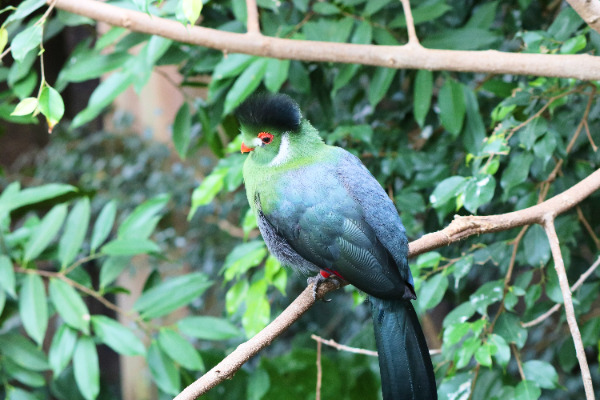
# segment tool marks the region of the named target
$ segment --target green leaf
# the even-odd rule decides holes
[[[249,287],[249,284],[247,280],[243,279],[244,280],[240,280],[229,289],[226,294],[226,309],[229,315],[233,315],[238,309],[245,300],[246,300]]]
[[[15,11],[8,17],[4,23],[5,26],[9,24],[14,21],[21,20],[25,18],[34,12],[38,9],[45,5],[45,0],[26,0],[21,2]]]
[[[198,207],[209,204],[220,191],[223,188],[225,176],[227,175],[227,168],[218,168],[213,170],[192,193],[191,208],[188,217],[188,222],[193,217]]]
[[[191,273],[184,275],[169,279],[143,293],[134,304],[133,308],[141,314],[142,318],[149,319],[160,317],[188,304],[202,294],[207,289],[211,286],[213,282],[209,280],[205,274],[199,273]]]
[[[531,225],[527,231],[523,239],[524,253],[527,261],[530,265],[535,267],[547,264],[551,255],[551,251],[548,238],[545,233],[542,227],[538,225]]]
[[[508,194],[511,188],[525,182],[529,174],[530,167],[534,158],[532,154],[528,153],[520,153],[511,157],[508,167],[504,171],[500,183],[504,189],[504,193]]]
[[[37,203],[63,195],[77,190],[76,188],[70,185],[60,184],[49,184],[38,187],[25,189],[19,192],[18,191],[7,197],[0,197],[0,215],[6,212],[10,212],[24,206]]]
[[[564,41],[576,31],[584,22],[574,9],[570,7],[565,7],[553,21],[547,32],[557,40],[561,42]]]
[[[464,28],[445,29],[427,36],[422,42],[423,47],[438,49],[459,50],[471,50],[488,49],[494,46],[501,41],[502,36],[495,32],[488,29],[468,27],[462,27]]]
[[[501,300],[503,296],[504,282],[503,280],[494,280],[486,283],[480,287],[469,297],[470,301],[478,312],[483,315],[487,315],[487,310],[488,306]]]
[[[397,71],[396,69],[386,68],[380,67],[376,69],[376,70],[371,80],[369,87],[368,97],[370,104],[374,107],[381,101],[386,94]]]
[[[239,276],[251,268],[261,263],[264,258],[267,254],[267,250],[263,241],[259,240],[255,240],[253,241],[237,245],[229,254],[226,259],[223,267],[225,281],[231,281],[234,277]]]
[[[185,17],[190,24],[194,25],[200,16],[203,6],[203,0],[181,0],[181,6]]]
[[[247,388],[247,393],[246,400],[260,400],[264,398],[270,387],[270,381],[269,374],[263,369],[255,369],[251,375],[249,376],[249,380]],[[326,4],[324,3],[317,3],[320,4]]]
[[[91,121],[95,118],[120,94],[134,81],[134,75],[126,71],[120,71],[112,74],[98,85],[90,97],[87,107],[75,116],[71,125],[71,128],[77,128]]]
[[[510,348],[508,344],[504,339],[504,338],[496,334],[491,334],[488,341],[496,347],[496,351],[493,356],[497,363],[505,370],[511,357],[511,353]]]
[[[374,14],[390,3],[391,0],[369,0],[366,5],[364,12],[364,15],[369,16],[370,16]]]
[[[578,36],[571,38],[564,42],[560,49],[560,54],[574,54],[582,50],[586,47],[587,42],[586,41],[586,37],[583,35],[578,35]]]
[[[38,99],[34,97],[26,97],[19,102],[16,106],[14,110],[10,115],[15,116],[22,116],[32,114],[36,109],[38,105]]]
[[[250,63],[257,59],[257,57],[244,54],[239,54],[229,54],[222,59],[215,67],[212,76],[215,81],[233,77],[238,75],[247,68]]]
[[[242,336],[242,332],[227,320],[220,318],[208,316],[193,316],[178,320],[177,325],[178,329],[184,334],[198,339],[209,340],[224,340],[234,338],[238,338]]]
[[[199,370],[205,370],[204,364],[196,349],[176,331],[168,328],[163,328],[159,330],[158,343],[163,351],[174,361],[187,369],[196,371]]]
[[[531,381],[526,380],[520,382],[516,387],[515,391],[515,395],[514,400],[538,400],[541,396],[541,390],[536,383]]]
[[[99,246],[104,242],[110,233],[116,217],[117,204],[116,200],[112,200],[103,207],[96,220],[91,237],[90,244],[91,252],[94,253]]]
[[[191,135],[191,118],[190,109],[188,103],[184,102],[177,113],[173,125],[173,142],[177,152],[182,159],[186,159],[187,152],[189,147]]]
[[[1,315],[4,309],[6,302],[6,292],[4,291],[0,291],[0,315]]]
[[[242,318],[242,324],[248,337],[252,337],[262,330],[270,321],[270,304],[266,295],[267,283],[264,279],[254,280],[249,289],[246,301],[246,309]]]
[[[477,98],[474,92],[468,86],[463,86],[466,112],[466,118],[464,127],[463,142],[466,150],[473,154],[477,154],[481,148],[486,135],[486,131],[480,110]]]
[[[107,286],[113,282],[122,272],[129,264],[131,258],[126,256],[115,256],[109,257],[103,262],[100,272],[100,288],[104,289]]]
[[[99,341],[113,349],[116,352],[123,355],[145,355],[146,351],[145,347],[140,339],[129,329],[117,321],[108,317],[101,315],[93,315],[91,318],[92,327],[95,335]]]
[[[106,54],[100,54],[98,49],[91,49],[86,48],[82,53],[72,54],[64,68],[60,73],[56,87],[60,88],[70,82],[81,82],[100,77],[109,72],[125,65],[127,61],[134,57],[126,51],[122,51]],[[101,40],[100,38],[97,43]]]
[[[475,358],[478,363],[482,365],[487,367],[491,367],[492,363],[491,354],[491,347],[489,344],[485,343],[477,349],[475,353]]]
[[[527,330],[521,326],[519,318],[513,314],[507,313],[502,313],[498,319],[494,328],[494,332],[505,339],[508,343],[515,343],[518,348],[522,348],[527,340]]]
[[[452,79],[447,79],[441,88],[439,93],[438,100],[441,122],[448,131],[456,138],[462,129],[466,110],[463,85]]]
[[[19,296],[19,312],[26,332],[40,347],[44,339],[48,323],[48,311],[46,299],[46,294],[42,278],[38,275],[32,273],[25,276],[23,280]]]
[[[39,106],[40,111],[46,118],[49,130],[49,132],[52,132],[54,126],[62,119],[65,110],[64,103],[61,96],[58,91],[46,84],[45,84],[40,94],[38,108]]]
[[[78,340],[73,356],[73,368],[76,382],[80,392],[86,400],[94,400],[98,396],[100,389],[100,377],[98,357],[96,347],[92,338],[88,336],[81,336]]]
[[[443,327],[445,328],[458,323],[463,323],[467,321],[474,314],[476,310],[472,303],[468,301],[463,303],[452,310],[445,318],[443,322]]]
[[[3,373],[7,375],[11,381],[15,380],[30,387],[39,388],[46,386],[46,381],[43,374],[31,370],[23,367],[15,363],[9,359],[5,359],[3,362]],[[17,397],[12,394],[6,398],[12,400]],[[38,400],[34,398],[31,400]],[[27,394],[29,392],[23,392]]]
[[[266,72],[267,64],[268,59],[260,58],[252,62],[242,73],[236,80],[230,90],[229,90],[225,99],[224,109],[224,113],[228,114],[232,111],[248,97],[258,87]]]
[[[436,208],[442,206],[452,199],[456,197],[459,192],[461,191],[462,187],[465,183],[466,179],[461,176],[454,176],[445,179],[437,185],[430,197],[430,201],[432,206]]]
[[[16,298],[15,281],[15,275],[13,267],[12,262],[8,257],[4,255],[0,255],[0,287],[7,293],[11,295],[11,297]]]
[[[265,87],[270,91],[274,93],[279,91],[284,82],[286,81],[288,76],[290,64],[290,60],[268,59],[264,79]]]
[[[421,286],[418,297],[420,306],[425,310],[433,308],[441,301],[448,287],[448,278],[441,273],[439,273],[425,280]]]
[[[467,275],[470,271],[473,265],[474,259],[472,255],[466,255],[459,260],[454,264],[453,273],[455,280],[455,288],[458,288],[458,285],[461,278]]]
[[[141,254],[159,253],[161,250],[159,246],[152,241],[146,239],[132,238],[126,238],[124,239],[117,239],[109,242],[102,247],[100,251],[103,254],[111,256],[131,256]]]
[[[41,349],[35,345],[22,334],[12,333],[8,333],[6,334],[0,335],[0,353],[13,361],[17,364],[25,368],[36,371],[46,371],[50,368],[46,359],[46,356]]]
[[[416,75],[414,87],[413,106],[415,120],[417,121],[420,127],[423,127],[426,116],[430,108],[433,89],[433,75],[431,71],[427,70],[419,70]]]
[[[148,350],[147,362],[153,379],[161,391],[174,396],[178,394],[180,390],[180,375],[176,367],[169,357],[162,351],[156,340],[153,340]]]
[[[417,259],[416,264],[419,269],[428,268],[437,268],[442,259],[442,255],[438,252],[434,251],[431,251],[420,255]]]
[[[472,178],[467,183],[464,190],[464,207],[472,213],[476,213],[479,207],[491,201],[493,197],[496,185],[495,179],[492,175],[486,174],[482,174]]]
[[[523,371],[527,380],[534,382],[541,388],[546,389],[553,389],[559,387],[558,378],[558,374],[553,366],[547,362],[539,360],[530,360],[523,363]]]
[[[63,281],[58,279],[51,278],[49,287],[50,297],[56,309],[65,322],[72,327],[81,331],[85,334],[89,334],[89,323],[90,315],[87,307],[78,293],[75,289]]]
[[[42,24],[35,24],[22,31],[14,37],[11,43],[11,51],[14,59],[19,62],[22,62],[27,54],[32,50],[40,45],[42,40],[43,27]]]
[[[170,198],[170,195],[165,193],[154,197],[137,206],[133,211],[123,222],[118,229],[118,239],[131,239],[135,238],[140,239],[147,239],[154,229],[156,222],[153,222],[156,216],[161,212],[168,202]],[[148,228],[150,225],[151,229]]]
[[[24,257],[24,261],[27,262],[39,256],[47,247],[54,238],[62,226],[67,214],[67,208],[66,204],[60,204],[53,207],[46,215],[35,229],[25,246]]]
[[[448,326],[443,333],[443,340],[444,346],[451,346],[457,343],[467,334],[471,331],[471,324],[466,322],[460,323]]]
[[[90,203],[89,198],[85,197],[77,202],[69,214],[66,221],[64,232],[60,239],[58,250],[59,260],[61,264],[61,269],[65,268],[72,263],[82,246],[88,226],[90,217]]]
[[[66,368],[72,357],[77,341],[77,332],[65,324],[61,324],[53,337],[48,354],[49,362],[53,372],[54,379],[57,379],[62,371]]]

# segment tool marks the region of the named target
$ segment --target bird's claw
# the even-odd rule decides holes
[[[327,281],[333,282],[338,288],[341,286],[341,282],[336,276],[330,275],[327,277],[325,277],[320,273],[315,276],[307,278],[308,285],[313,284],[313,299],[317,301],[317,297],[318,289],[319,285],[324,282]],[[322,299],[323,302],[329,302],[333,299]]]

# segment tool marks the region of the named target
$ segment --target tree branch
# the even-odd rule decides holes
[[[260,34],[260,30],[258,10],[256,0],[246,0],[247,16],[247,32],[250,34]]]
[[[417,36],[411,9],[409,0],[401,0],[405,16],[407,28],[408,36],[408,45],[420,45],[419,41]]]
[[[538,205],[522,210],[510,213],[491,216],[483,216],[455,217],[454,221],[443,230],[423,236],[419,239],[409,243],[409,257],[413,257],[422,253],[445,246],[473,235],[507,230],[513,228],[537,223],[545,225],[545,215],[559,215],[570,209],[600,188],[600,169],[599,169],[566,191]],[[327,280],[318,287],[317,295],[314,297],[312,283],[274,320],[258,334],[241,345],[212,369],[189,386],[174,399],[177,400],[194,400],[224,380],[232,377],[241,366],[274,340],[314,304],[316,300],[321,299],[328,293],[340,287],[337,283]]]
[[[566,0],[585,22],[593,29],[600,34],[600,0]]]
[[[286,39],[228,32],[196,26],[187,27],[176,21],[166,19],[92,0],[56,0],[56,7],[65,11],[84,16],[115,26],[119,26],[138,32],[157,35],[177,41],[221,50],[230,53],[241,53],[274,58],[324,62],[352,63],[402,69],[421,69],[503,74],[530,75],[573,78],[584,80],[600,80],[600,57],[592,56],[587,54],[571,55],[508,53],[491,50],[483,51],[467,51],[428,49],[415,45],[391,46],[369,45]]]
[[[529,328],[539,324],[548,318],[557,311],[559,310],[562,305],[561,303],[557,303],[546,312],[545,313],[530,321],[522,324],[523,328]],[[570,288],[571,292],[576,291],[587,279],[596,269],[600,264],[600,256],[578,279]]]
[[[570,290],[563,259],[560,248],[558,237],[555,230],[554,221],[555,214],[549,211],[544,217],[543,226],[547,234],[550,245],[555,268],[558,276],[559,284],[562,293],[567,322],[574,342],[576,353],[580,368],[587,400],[594,400],[595,398],[590,371],[580,333],[577,323]]]

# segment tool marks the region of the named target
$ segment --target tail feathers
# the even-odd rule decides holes
[[[437,399],[437,392],[434,373],[427,345],[415,311],[409,300],[386,300],[370,297],[375,335],[379,358],[383,397],[384,400],[428,400]]]

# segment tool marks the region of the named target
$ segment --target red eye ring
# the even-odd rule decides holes
[[[257,136],[264,144],[268,144],[272,142],[273,138],[273,136],[271,133],[265,132],[260,132]]]

